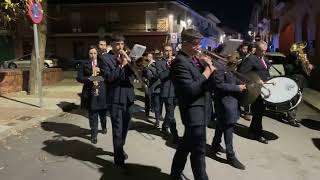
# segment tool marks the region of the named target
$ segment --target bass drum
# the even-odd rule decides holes
[[[287,112],[297,107],[300,103],[302,99],[302,94],[296,82],[293,80],[289,78],[283,77],[276,77],[271,79],[265,84],[264,85],[261,90],[261,95],[264,100],[266,106],[268,110],[279,112]]]

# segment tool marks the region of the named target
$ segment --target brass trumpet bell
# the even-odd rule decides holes
[[[294,43],[291,47],[290,50],[290,52],[297,52],[297,51],[305,49],[307,45],[307,43],[303,41],[303,42]]]

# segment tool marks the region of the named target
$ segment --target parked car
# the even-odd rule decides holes
[[[286,61],[286,56],[284,54],[277,52],[268,52],[267,51],[266,56],[270,61],[272,65],[269,71],[271,76],[273,77],[280,76],[285,76],[285,70],[284,65]]]
[[[79,60],[74,60],[72,61],[74,69],[77,70],[78,70],[81,63],[89,61],[85,59],[77,59]]]
[[[4,68],[16,69],[17,68],[22,68],[27,69],[25,68],[30,68],[31,64],[31,55],[26,55],[21,57],[11,60],[5,61],[4,62],[3,64]],[[59,59],[48,56],[50,57],[46,57],[44,61],[44,68],[49,68],[58,67],[58,60]]]

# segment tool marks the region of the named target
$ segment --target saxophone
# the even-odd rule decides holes
[[[291,46],[290,51],[292,53],[296,54],[297,56],[297,58],[301,63],[303,70],[307,75],[308,76],[310,76],[312,69],[310,69],[310,60],[309,62],[306,52],[305,54],[303,50],[307,45],[307,43],[305,42],[298,42],[300,43],[295,43]]]
[[[94,80],[93,81],[93,96],[99,96],[99,82],[98,80]],[[97,77],[99,73],[97,69],[98,69],[97,66],[95,66],[92,68],[93,74],[92,72],[92,77],[94,77],[96,79],[96,77]]]

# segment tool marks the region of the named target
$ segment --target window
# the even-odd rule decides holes
[[[145,11],[146,23],[146,31],[156,31],[157,29],[157,11]]]
[[[107,10],[106,17],[107,22],[119,22],[120,21],[119,18],[119,13],[118,12],[113,10],[109,10],[108,12]]]
[[[80,24],[81,24],[80,16],[80,12],[72,12],[71,15],[70,20],[71,18],[71,23],[72,31],[75,32],[81,32],[81,28]]]

